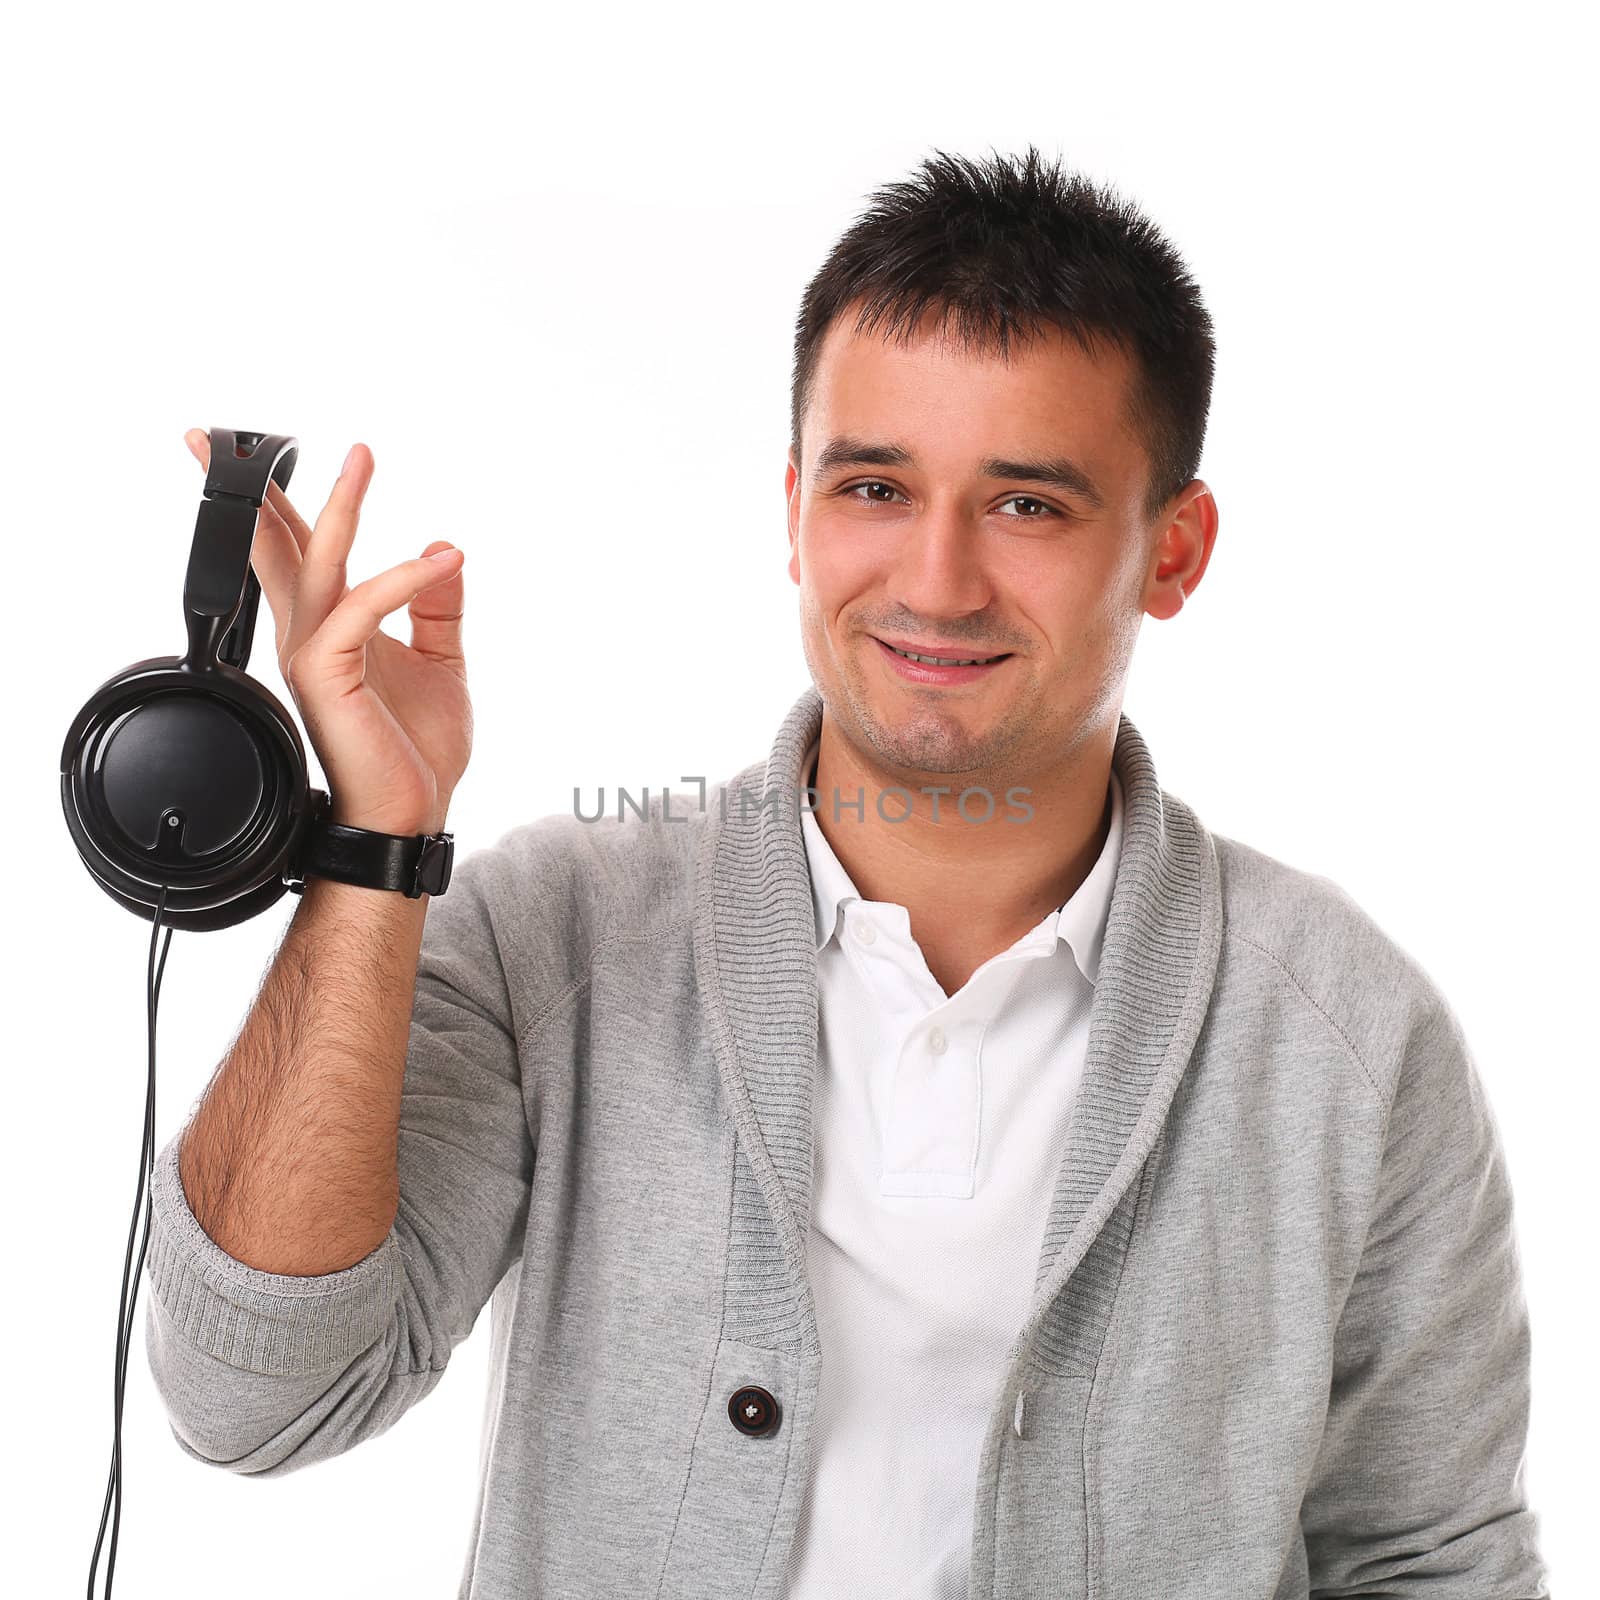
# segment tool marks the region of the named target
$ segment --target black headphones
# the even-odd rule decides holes
[[[148,1075],[139,1192],[127,1244],[118,1323],[112,1464],[87,1588],[91,1599],[108,1521],[111,1529],[104,1595],[111,1596],[121,1512],[121,1421],[135,1306],[151,1221],[150,1181],[155,1149],[155,1053],[157,1004],[173,928],[206,931],[234,926],[272,905],[286,890],[301,893],[308,874],[416,897],[446,892],[453,859],[453,835],[397,836],[328,822],[331,796],[310,786],[301,734],[280,700],[246,673],[261,591],[250,556],[269,480],[286,489],[299,450],[293,437],[210,429],[211,456],[184,583],[187,654],[141,660],[103,683],[74,718],[60,754],[62,804],[78,854],[107,895],[152,923],[148,980]],[[134,1238],[142,1206],[145,1226],[135,1261]]]
[[[269,480],[286,489],[299,451],[294,437],[212,428],[209,466],[190,551],[183,596],[188,652],[139,661],[103,683],[74,718],[61,751],[61,794],[66,820],[81,859],[107,894],[137,915],[180,930],[207,931],[235,926],[271,906],[286,890],[301,893],[308,874],[416,897],[446,892],[453,860],[452,834],[397,836],[328,822],[331,796],[310,786],[300,732],[281,701],[246,672],[261,590],[250,555]]]

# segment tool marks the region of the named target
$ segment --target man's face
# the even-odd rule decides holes
[[[1000,783],[1020,782],[1068,760],[1084,741],[1114,722],[1141,621],[1158,528],[1141,514],[1150,462],[1123,417],[1132,362],[1107,346],[1093,359],[1057,330],[998,355],[964,350],[929,317],[910,345],[852,332],[854,307],[832,323],[819,354],[813,400],[803,423],[804,477],[791,458],[786,476],[792,577],[800,589],[803,646],[812,675],[831,715],[859,754],[896,775],[968,774]],[[1006,659],[951,673],[894,657],[884,640],[941,647],[933,654]],[[827,460],[842,444],[897,447],[906,457],[887,465]],[[1066,465],[1075,483],[1031,481],[1014,470],[1025,463]]]

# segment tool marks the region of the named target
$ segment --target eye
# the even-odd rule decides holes
[[[891,494],[899,493],[891,486],[879,480],[867,480],[844,488],[837,492],[845,497],[858,499],[859,503],[886,504],[890,502],[874,497],[861,498],[856,492],[861,489],[885,489]]]
[[[1057,516],[1062,515],[1054,507],[1036,497],[1023,494],[1011,496],[1001,503],[1002,505],[1018,502],[1024,502],[1036,507],[1045,514]],[[1039,512],[1025,514],[1019,519],[1024,520],[1039,520]]]

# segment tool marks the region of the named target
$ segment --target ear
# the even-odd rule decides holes
[[[784,482],[787,512],[787,524],[790,549],[788,573],[797,587],[800,583],[800,571],[798,545],[800,500],[799,477],[791,447],[788,457]]]
[[[1210,560],[1218,529],[1218,508],[1209,487],[1201,479],[1194,479],[1161,511],[1143,596],[1143,610],[1150,615],[1162,620],[1175,616],[1197,587]]]

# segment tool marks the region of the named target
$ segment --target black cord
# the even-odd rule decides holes
[[[112,1515],[112,1536],[107,1562],[104,1596],[110,1600],[120,1522],[122,1490],[121,1465],[121,1432],[127,1364],[140,1277],[148,1241],[151,1207],[149,1181],[153,1172],[155,1105],[155,1057],[157,1005],[172,929],[168,925],[158,964],[156,952],[168,890],[163,885],[155,908],[147,973],[148,1079],[138,1187],[126,1250],[119,1308],[114,1385],[114,1443],[105,1501],[88,1580],[88,1600],[94,1600],[95,1578],[108,1517]],[[132,1296],[129,1292],[130,1261],[142,1202],[145,1222],[139,1244],[137,1263],[132,1265]]]

